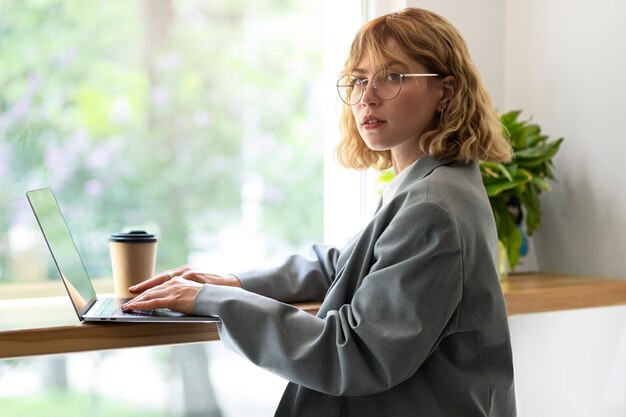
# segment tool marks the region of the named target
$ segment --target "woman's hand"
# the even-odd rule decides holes
[[[187,314],[194,314],[195,311],[194,306],[195,299],[203,284],[189,280],[177,276],[158,285],[152,287],[142,292],[136,297],[122,306],[123,311],[134,310],[152,310],[160,308],[165,308]]]
[[[162,273],[139,284],[129,288],[129,292],[140,295],[123,305],[123,310],[151,310],[159,308],[164,308],[188,314],[194,314],[194,307],[195,299],[203,284],[224,285],[241,287],[239,280],[233,276],[224,276],[196,271],[187,265],[173,270]]]

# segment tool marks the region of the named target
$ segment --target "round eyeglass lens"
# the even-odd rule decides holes
[[[385,100],[389,100],[395,98],[401,91],[403,75],[395,71],[390,71],[386,69],[382,69],[373,76],[372,80],[374,91],[378,97]]]
[[[357,104],[360,100],[362,95],[362,84],[360,79],[355,76],[351,75],[344,75],[338,80],[337,85],[337,90],[342,101],[349,105],[353,105]]]
[[[387,100],[395,98],[401,91],[403,75],[399,72],[382,69],[375,73],[372,79],[372,87],[374,92],[380,99]],[[351,106],[356,104],[360,101],[369,82],[367,79],[360,79],[353,75],[348,74],[341,77],[337,83],[337,89],[340,97],[343,102]]]

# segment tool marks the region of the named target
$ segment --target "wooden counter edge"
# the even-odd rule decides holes
[[[503,290],[507,306],[507,315],[511,316],[525,314],[571,310],[575,309],[626,305],[626,281],[594,277],[574,277],[555,275],[521,275],[503,283]]]
[[[216,323],[154,323],[146,324],[128,323],[84,324],[20,330],[0,331],[0,359],[14,358],[37,355],[57,354],[86,351],[203,342],[219,340]],[[589,277],[569,277],[546,274],[528,274],[520,276],[512,276],[502,283],[509,316],[524,314],[607,306],[626,305],[626,281]],[[312,302],[294,305],[310,314],[317,314],[320,303]]]
[[[177,344],[194,343],[219,340],[219,336],[216,323],[82,323],[74,325],[4,331],[0,331],[0,359],[7,359],[38,355],[59,354],[88,351]],[[315,314],[320,303],[302,303],[295,306],[308,313]]]
[[[36,355],[56,354],[77,352],[172,344],[201,342],[219,339],[216,323],[117,323],[95,324],[83,323],[71,326],[61,326],[45,328],[19,330],[3,332],[1,343],[0,358],[13,358]]]

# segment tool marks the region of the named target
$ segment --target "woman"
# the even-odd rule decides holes
[[[220,316],[219,331],[224,344],[253,362],[291,381],[276,411],[276,416],[512,416],[516,414],[511,349],[505,306],[497,274],[497,238],[493,216],[477,165],[478,160],[509,161],[511,149],[461,36],[445,19],[421,9],[408,9],[375,19],[364,25],[354,40],[337,90],[345,104],[338,156],[343,164],[356,169],[393,167],[396,176],[385,190],[380,206],[371,222],[343,249],[315,245],[308,256],[293,256],[279,267],[222,277],[184,267],[160,275],[130,289],[139,296],[125,307],[139,310],[165,307],[189,313]],[[284,303],[324,300],[316,318]]]

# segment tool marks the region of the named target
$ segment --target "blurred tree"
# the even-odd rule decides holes
[[[110,271],[105,239],[112,232],[136,226],[156,228],[160,236],[159,268],[170,268],[185,262],[190,251],[199,250],[203,238],[231,226],[245,224],[244,230],[294,248],[322,237],[322,167],[321,110],[314,97],[321,71],[321,49],[315,31],[307,28],[321,25],[316,7],[303,0],[213,1],[148,0],[99,2],[94,0],[8,0],[0,3],[0,193],[20,197],[27,188],[49,185],[55,189],[92,275]],[[20,206],[0,205],[0,229],[7,232],[16,224],[33,221],[22,202]],[[10,279],[5,271],[11,251],[7,233],[0,233],[0,280]]]

